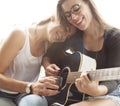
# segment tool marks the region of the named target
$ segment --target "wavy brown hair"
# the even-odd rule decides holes
[[[105,29],[105,28],[109,28],[111,26],[109,25],[103,20],[101,16],[97,10],[97,9],[93,1],[94,0],[82,0],[83,2],[87,4],[90,9],[94,19],[98,22],[100,28]],[[62,4],[66,1],[68,0],[59,0],[57,6],[57,13],[59,20],[60,18],[60,23],[64,26],[69,27],[70,25],[69,21],[67,19],[64,13],[64,11],[62,7]]]

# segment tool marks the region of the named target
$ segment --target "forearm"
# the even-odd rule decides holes
[[[1,74],[0,75],[0,88],[3,89],[15,92],[25,93],[27,91],[25,90],[28,83],[28,82],[19,81],[11,78],[9,78]]]
[[[107,90],[108,88],[107,94],[111,92],[116,89],[117,85],[118,85],[117,82],[118,81],[107,81],[103,82],[100,82],[100,85],[102,85],[106,86]]]
[[[51,63],[50,62],[50,58],[48,57],[44,57],[42,63],[43,66],[46,70],[46,67],[50,65]]]

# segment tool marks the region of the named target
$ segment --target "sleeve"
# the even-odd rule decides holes
[[[109,32],[108,33],[106,41],[105,40],[106,46],[106,53],[107,57],[105,58],[107,58],[106,65],[107,68],[114,67],[120,67],[120,31],[117,29],[115,29]],[[109,93],[116,89],[117,86],[119,81],[116,80],[112,81],[108,81],[99,83],[105,85],[108,89],[108,93]]]
[[[107,66],[105,67],[120,67],[120,30],[115,30],[111,32],[108,36],[109,36],[107,41],[106,44],[107,42],[106,47],[107,52],[106,50],[107,56]],[[111,37],[110,35],[111,33]]]

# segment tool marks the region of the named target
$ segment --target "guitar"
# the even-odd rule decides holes
[[[67,63],[66,61],[66,60],[63,62],[65,63],[66,62],[66,63],[65,65],[64,63],[64,68],[61,71],[58,76],[60,76],[62,80],[59,80],[58,83],[60,87],[60,93],[56,95],[51,98],[48,97],[48,101],[50,101],[50,104],[56,102],[57,102],[64,105],[65,106],[68,100],[69,92],[72,85],[73,83],[74,85],[75,80],[80,77],[80,76],[83,71],[87,71],[88,75],[88,78],[89,76],[90,80],[95,81],[103,81],[112,80],[116,80],[120,79],[120,67],[113,68],[99,69],[96,70],[96,61],[92,58],[80,53],[81,52],[76,52],[72,54],[67,55],[69,54],[66,55],[66,58],[64,58],[68,60]]]

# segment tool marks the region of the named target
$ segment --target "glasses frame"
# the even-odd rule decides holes
[[[80,4],[75,4],[71,7],[70,11],[64,12],[65,16],[67,19],[68,20],[70,21],[72,18],[72,14],[75,14],[76,15],[80,13],[81,12],[81,8]],[[77,7],[79,8],[76,8]]]

